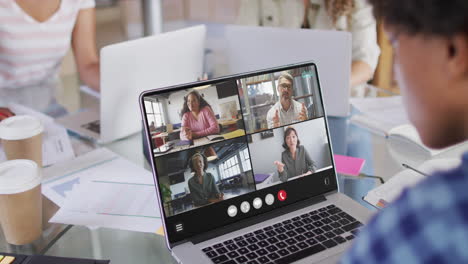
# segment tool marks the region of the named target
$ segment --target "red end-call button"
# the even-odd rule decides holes
[[[278,200],[281,201],[285,201],[287,197],[287,195],[286,191],[282,190],[279,191],[277,197],[278,195]]]

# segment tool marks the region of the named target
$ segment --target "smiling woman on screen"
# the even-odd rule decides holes
[[[215,134],[219,133],[219,126],[214,113],[211,107],[205,99],[195,90],[193,90],[187,94],[184,98],[184,103],[181,115],[182,115],[182,120],[180,136],[182,140],[191,140],[209,135]]]

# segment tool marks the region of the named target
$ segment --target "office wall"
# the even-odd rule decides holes
[[[167,118],[168,116],[167,122],[174,124],[175,123],[179,123],[181,122],[180,113],[182,109],[184,101],[184,96],[188,93],[185,91],[180,91],[178,92],[172,93],[166,101],[166,108]]]
[[[212,107],[214,112],[219,115],[221,114],[220,112],[221,110],[219,106],[219,105],[227,102],[234,101],[236,102],[236,106],[239,111],[240,107],[239,101],[237,95],[219,99],[218,96],[216,89],[214,89],[208,88],[210,89],[205,89],[200,92],[204,95],[204,97]]]
[[[285,149],[282,147],[285,127],[273,129],[274,133],[274,137],[263,139],[261,139],[260,133],[254,134],[252,136],[252,142],[249,146],[253,170],[258,174],[265,174],[276,172],[276,167],[273,163],[275,160],[281,161],[281,154]],[[311,158],[315,163],[318,168],[326,167],[331,165],[330,152],[328,146],[328,142],[323,118],[317,119],[292,125],[298,133],[300,142],[308,152]],[[276,173],[275,174],[275,179],[277,179]]]
[[[282,141],[284,133],[283,129],[274,129],[274,137],[263,139],[261,139],[260,133],[254,134],[252,136],[252,144],[249,144],[250,155],[253,169],[254,173],[261,174],[266,174],[271,173],[276,171],[276,166],[272,163],[276,160],[281,161],[281,154],[284,150],[282,146]]]
[[[189,192],[188,184],[188,180],[192,177],[192,174],[189,169],[184,172],[184,177],[185,181],[177,184],[171,185],[170,184],[170,189],[172,193],[172,197],[174,200],[174,195],[185,192]]]

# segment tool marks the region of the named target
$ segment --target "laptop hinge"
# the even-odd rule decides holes
[[[283,207],[264,214],[246,219],[233,224],[216,229],[206,233],[195,236],[189,239],[193,244],[197,244],[231,232],[233,232],[252,225],[295,211],[321,202],[325,201],[326,199],[324,195],[320,195],[315,197]]]

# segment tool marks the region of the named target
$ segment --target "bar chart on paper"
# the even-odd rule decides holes
[[[49,222],[80,225],[91,227],[103,227],[143,232],[156,232],[161,226],[161,222],[154,182],[150,172],[122,158],[106,149],[98,149],[67,163],[59,164],[47,170],[48,177],[44,182],[43,193],[56,203],[60,204],[60,209]]]
[[[154,233],[162,226],[154,185],[146,184],[115,182],[92,180],[78,186],[69,196],[63,207],[59,211],[51,220],[51,222],[79,225],[83,225],[91,227],[103,227],[120,229],[134,231]]]

